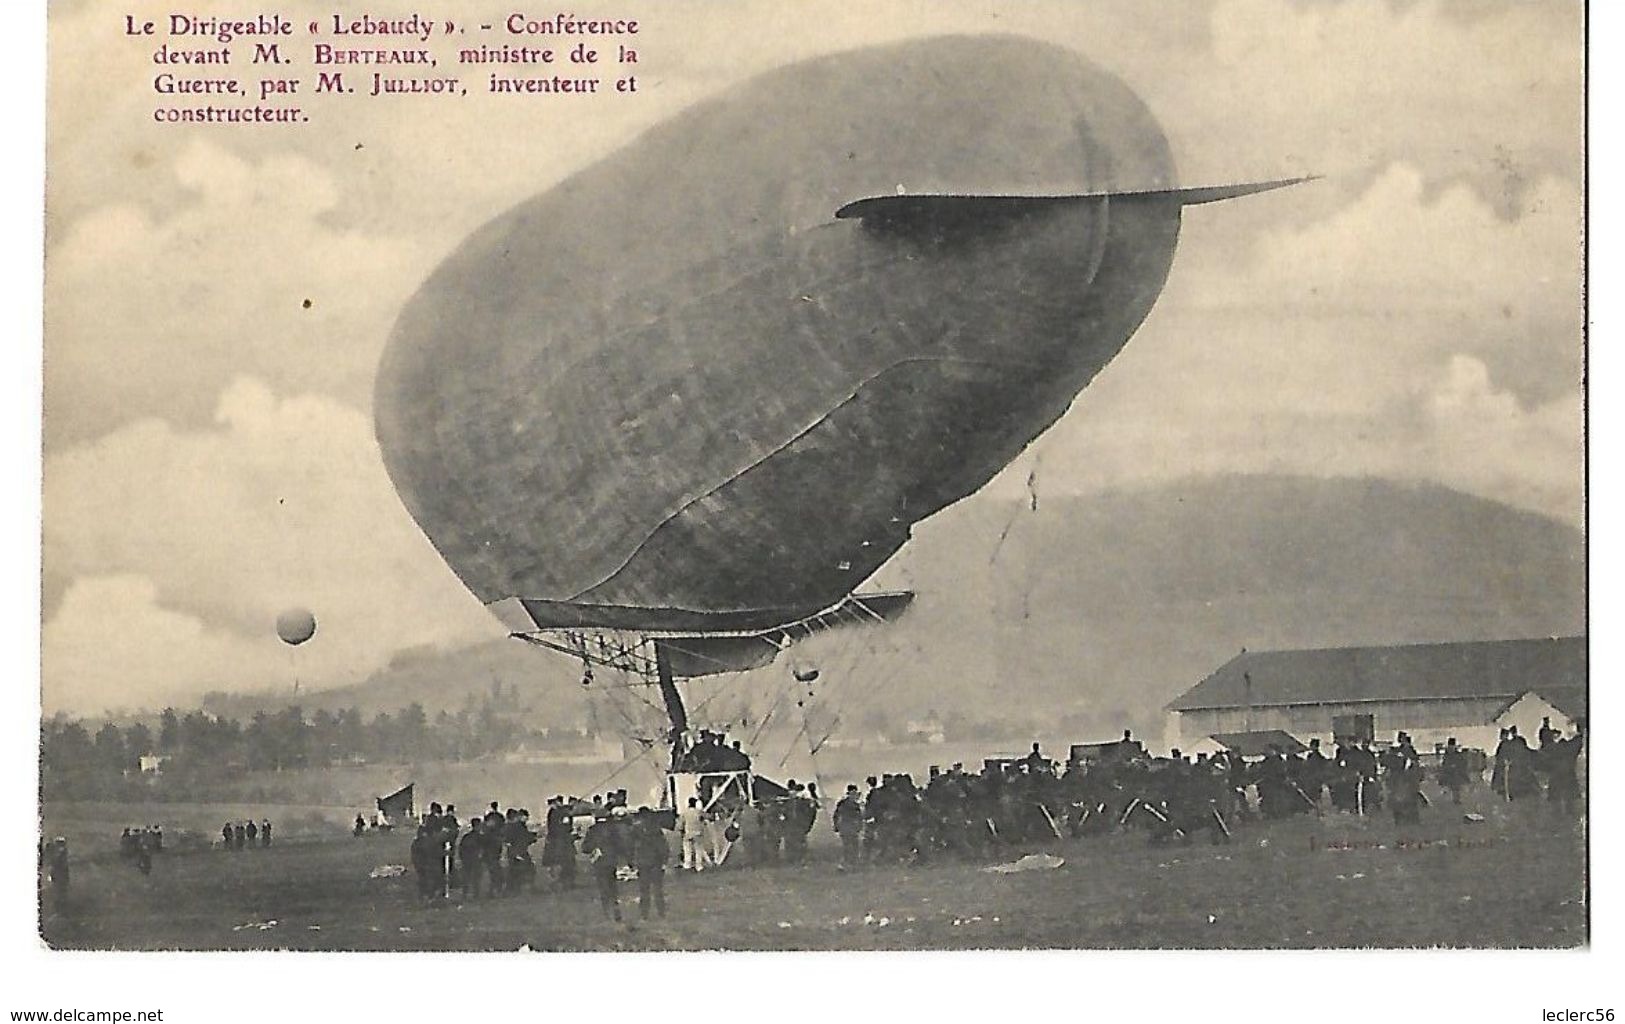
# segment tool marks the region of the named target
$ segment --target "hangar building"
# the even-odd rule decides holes
[[[1408,732],[1419,750],[1428,750],[1453,736],[1465,747],[1493,751],[1501,728],[1512,724],[1532,742],[1544,716],[1567,734],[1585,719],[1587,703],[1587,648],[1585,636],[1252,652],[1244,650],[1167,706],[1167,746],[1187,751],[1207,749],[1215,736],[1282,730],[1305,743],[1318,736],[1327,745],[1344,736],[1361,736],[1389,742],[1398,730]]]

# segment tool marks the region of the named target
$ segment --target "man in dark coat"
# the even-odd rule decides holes
[[[1318,813],[1323,791],[1329,776],[1330,763],[1321,750],[1319,738],[1311,738],[1308,752],[1304,756],[1299,768],[1298,781],[1303,793],[1314,805]]]
[[[483,817],[481,831],[482,842],[481,851],[482,855],[481,864],[489,881],[489,893],[494,896],[504,893],[507,888],[507,878],[503,863],[505,819],[499,814],[494,820],[489,812]]]
[[[856,868],[861,856],[861,843],[864,826],[864,813],[857,785],[848,785],[844,796],[837,804],[833,813],[833,827],[842,844],[842,868],[847,869]]]
[[[601,812],[582,840],[582,851],[588,856],[598,893],[600,905],[606,917],[612,917],[617,923],[622,920],[618,899],[617,869],[628,857],[621,843],[620,829],[613,823],[609,812]]]
[[[1517,800],[1539,795],[1540,783],[1535,770],[1535,757],[1526,740],[1519,734],[1514,726],[1509,728],[1505,745],[1505,777],[1506,795],[1509,800]]]
[[[1559,813],[1566,817],[1573,814],[1580,795],[1577,765],[1577,760],[1583,748],[1584,734],[1580,733],[1570,738],[1555,737],[1543,751],[1551,751],[1547,756],[1548,790],[1548,801],[1555,805]]]
[[[654,814],[646,806],[639,810],[632,829],[633,863],[638,878],[640,918],[648,921],[651,902],[659,918],[665,918],[664,874],[671,853],[664,832]]]
[[[1465,753],[1458,745],[1456,738],[1452,737],[1447,740],[1441,759],[1439,779],[1441,785],[1451,793],[1452,803],[1458,805],[1462,802],[1461,795],[1469,780],[1469,773]]]
[[[414,872],[417,878],[419,897],[426,901],[434,898],[444,890],[444,864],[442,859],[437,835],[424,825],[420,825],[411,845],[410,852]]]
[[[460,880],[464,899],[476,899],[480,897],[482,876],[484,871],[486,838],[483,834],[483,823],[481,819],[475,818],[469,822],[469,830],[462,835],[458,847],[461,861]]]
[[[576,857],[571,808],[562,795],[554,797],[550,802],[545,821],[545,835],[543,855],[544,864],[553,869],[555,886],[562,889],[572,888],[575,880]]]
[[[524,814],[516,809],[510,809],[504,826],[503,839],[507,854],[507,885],[509,893],[534,889],[535,867],[530,850],[537,837],[529,827]]]

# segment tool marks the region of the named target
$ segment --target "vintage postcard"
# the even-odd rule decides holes
[[[38,938],[63,950],[401,951],[1574,948],[1590,943],[1585,405],[1585,7],[1579,2],[1203,0],[599,0],[577,7],[59,0],[48,7]]]

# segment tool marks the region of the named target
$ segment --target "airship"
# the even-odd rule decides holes
[[[666,640],[642,668],[683,677],[759,661],[802,625],[895,614],[909,595],[858,596],[857,587],[906,543],[915,524],[980,489],[1058,419],[1143,323],[1168,278],[1185,209],[1294,182],[1180,183],[1166,136],[1145,104],[1119,79],[1070,49],[1015,36],[948,36],[881,45],[805,60],[753,77],[700,102],[474,231],[429,276],[402,309],[376,373],[375,434],[399,498],[453,571],[517,636],[561,634],[584,661],[630,646],[602,640],[604,633]]]

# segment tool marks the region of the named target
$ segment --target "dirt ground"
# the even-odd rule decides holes
[[[45,808],[45,824],[72,823],[76,856],[66,897],[42,889],[41,936],[55,948],[381,950],[512,950],[1427,947],[1576,947],[1587,941],[1584,823],[1558,821],[1544,804],[1497,805],[1482,788],[1459,810],[1437,798],[1419,826],[1396,827],[1390,818],[1359,819],[1336,813],[1239,827],[1230,845],[1153,846],[1138,832],[1004,849],[1000,862],[1043,851],[1065,859],[1063,867],[1003,875],[961,862],[874,865],[843,873],[824,815],[807,865],[727,866],[698,875],[667,872],[668,918],[639,922],[635,882],[620,885],[626,925],[605,920],[585,871],[577,887],[474,902],[419,903],[413,877],[368,878],[378,866],[409,864],[408,835],[354,837],[314,816],[269,848],[227,853],[198,843],[161,854],[147,877],[114,856],[119,824],[133,809],[60,804]],[[1481,812],[1485,822],[1465,823],[1461,811]],[[104,839],[92,823],[106,815]]]

